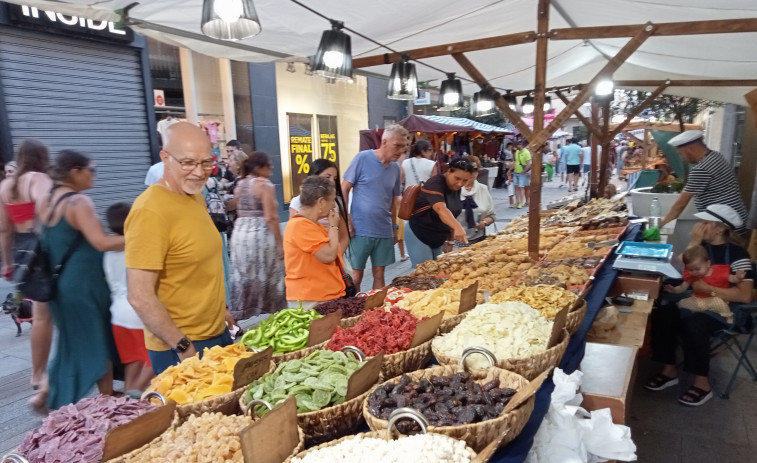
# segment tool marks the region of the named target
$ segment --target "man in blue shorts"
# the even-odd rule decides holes
[[[528,192],[530,185],[531,166],[532,164],[530,152],[525,147],[525,142],[521,139],[516,142],[516,150],[514,154],[515,165],[514,170],[514,181],[516,193],[516,203],[515,207],[519,209],[529,205],[529,201]]]
[[[563,148],[566,156],[567,171],[567,181],[569,189],[568,191],[571,192],[577,191],[578,187],[578,181],[580,177],[580,170],[583,160],[583,156],[581,148],[578,144],[578,140],[574,138],[568,141],[571,143]]]
[[[395,262],[394,245],[397,240],[397,208],[401,200],[400,167],[397,161],[408,149],[409,135],[406,129],[398,125],[392,125],[385,128],[382,138],[381,147],[375,150],[367,150],[359,152],[350,164],[344,175],[342,182],[342,189],[345,200],[349,200],[349,194],[352,190],[352,198],[350,216],[350,251],[354,282],[359,291],[363,277],[367,259],[371,259],[374,289],[379,289],[385,286],[384,272],[386,266]]]

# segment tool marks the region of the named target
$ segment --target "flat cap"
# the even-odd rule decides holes
[[[702,139],[703,137],[703,132],[699,130],[690,130],[683,132],[669,140],[668,144],[675,147],[682,147]]]

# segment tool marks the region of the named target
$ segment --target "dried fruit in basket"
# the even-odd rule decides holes
[[[148,461],[154,461],[178,463],[200,463],[211,462],[242,463],[244,459],[242,453],[239,433],[253,421],[249,416],[227,415],[206,412],[199,416],[192,415],[180,426],[174,429],[169,429],[149,444],[126,456],[123,463],[140,463]]]
[[[76,403],[64,406],[52,412],[45,418],[40,426],[27,434],[19,447],[18,452],[26,457],[29,463],[39,463],[57,461],[69,463],[89,463],[102,461],[105,436],[109,430],[126,423],[157,407],[147,401],[138,401],[125,397],[119,398],[101,395],[93,398],[85,398]]]
[[[327,315],[341,309],[342,311],[342,318],[349,318],[361,315],[364,309],[366,296],[357,296],[355,297],[337,299],[320,303],[314,307],[314,310],[323,315]]]
[[[247,346],[259,350],[263,350],[270,346],[274,348],[274,354],[292,352],[304,348],[308,341],[310,321],[324,317],[315,310],[305,310],[301,308],[293,308],[279,311],[262,321],[258,326],[247,331],[243,336],[241,342]]]
[[[292,459],[292,463],[331,463],[339,461],[350,462],[392,462],[409,461],[415,463],[467,463],[472,461],[473,455],[466,447],[465,441],[457,440],[440,434],[422,434],[404,437],[394,440],[387,440],[359,435],[344,440],[335,445],[327,446],[309,452],[303,456]]]
[[[150,389],[159,392],[168,400],[172,400],[181,405],[202,401],[208,398],[229,393],[232,389],[234,367],[239,359],[252,356],[254,352],[248,352],[243,344],[235,343],[225,347],[215,346],[204,350],[202,360],[198,354],[175,365],[171,366],[152,380]]]
[[[386,421],[396,408],[410,407],[420,411],[433,426],[456,426],[480,422],[498,417],[504,410],[506,405],[517,391],[510,388],[500,388],[499,378],[483,384],[474,381],[469,373],[463,372],[447,376],[433,376],[413,382],[409,376],[403,374],[398,382],[385,384],[379,387],[370,395],[368,404],[371,414]],[[421,429],[416,422],[403,421],[397,424],[397,430],[404,434],[416,433]]]
[[[411,292],[406,294],[403,299],[397,303],[397,307],[408,310],[415,316],[419,318],[432,317],[440,312],[444,312],[444,319],[458,314],[461,294],[461,290],[451,289],[444,289],[438,288],[432,290]]]
[[[464,349],[471,346],[484,347],[493,353],[497,359],[524,358],[545,351],[551,334],[553,322],[546,319],[536,310],[521,302],[506,302],[497,304],[491,303],[480,304],[468,312],[466,317],[451,332],[435,337],[431,343],[434,350],[452,358],[460,358]],[[484,368],[489,365],[487,360],[481,356],[470,356],[465,363],[473,368]]]
[[[344,402],[349,378],[352,373],[362,366],[361,362],[344,353],[323,350],[317,351],[302,359],[292,360],[280,364],[274,372],[267,374],[250,384],[243,397],[245,403],[258,399],[265,400],[275,406],[285,401],[288,397],[292,396],[296,397],[298,413],[304,413],[320,410],[329,406]],[[266,407],[259,406],[255,409],[260,417],[267,412]]]
[[[356,346],[369,356],[375,356],[382,350],[387,354],[391,354],[409,349],[419,320],[408,311],[397,307],[393,307],[387,311],[380,309],[366,312],[357,324],[348,328],[337,327],[326,349],[337,351],[345,346]]]
[[[522,302],[541,312],[542,316],[551,319],[562,309],[573,304],[577,298],[575,294],[561,287],[548,285],[549,286],[512,286],[494,295],[490,298],[489,302],[496,303],[511,301],[517,301]]]

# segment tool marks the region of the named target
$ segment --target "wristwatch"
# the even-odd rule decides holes
[[[191,345],[191,341],[185,336],[179,340],[177,344],[172,350],[179,354],[184,353]]]

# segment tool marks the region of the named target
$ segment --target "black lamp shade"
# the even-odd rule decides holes
[[[448,79],[442,82],[439,97],[439,110],[448,111],[453,111],[459,109],[463,106],[463,99],[462,84],[460,80],[456,78],[454,73],[448,73]]]
[[[201,30],[206,36],[216,39],[233,41],[248,38],[261,33],[261,26],[252,0],[204,0],[202,14]]]
[[[504,95],[504,99],[511,109],[515,111],[517,108],[517,100],[515,96],[508,92],[508,93]]]
[[[489,115],[495,113],[495,107],[493,99],[488,95],[482,91],[480,92],[474,93],[471,108],[471,114],[477,117]]]
[[[418,98],[418,83],[415,65],[405,60],[393,64],[388,85],[387,96],[389,99],[402,100],[414,100]]]
[[[534,110],[534,101],[533,97],[529,96],[525,96],[522,100],[522,112],[525,114],[532,114]]]
[[[317,74],[324,77],[331,78],[351,80],[352,74],[351,37],[335,27],[323,32],[319,46],[313,60],[313,71]]]

